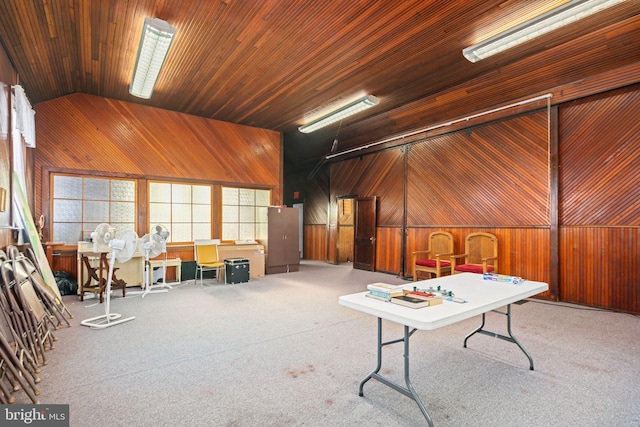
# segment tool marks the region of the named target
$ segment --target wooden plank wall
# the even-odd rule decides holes
[[[48,220],[50,216],[49,173],[54,172],[69,172],[89,175],[129,177],[138,181],[138,201],[143,204],[146,199],[147,180],[152,179],[213,184],[212,237],[220,236],[220,206],[215,206],[220,197],[216,190],[225,185],[272,189],[272,204],[282,204],[282,172],[281,134],[272,131],[206,119],[156,108],[83,94],[75,94],[36,105],[38,144],[35,154],[35,214],[43,213]],[[137,232],[141,236],[147,232],[148,221],[146,208],[141,207],[138,214]],[[168,248],[169,256],[189,260],[193,259],[193,249]],[[75,258],[71,261],[56,257],[59,263],[51,268],[75,270]]]
[[[550,282],[552,257],[551,190],[557,191],[559,199],[559,241],[557,259],[560,281],[544,297],[640,314],[640,141],[640,122],[636,119],[640,106],[640,85],[636,84],[558,105],[559,172],[552,170],[549,119],[547,109],[527,113],[443,135],[431,137],[404,147],[398,147],[331,164],[330,196],[324,203],[332,204],[340,195],[377,196],[379,201],[376,270],[407,275],[411,274],[410,253],[424,247],[430,231],[443,230],[453,232],[457,252],[463,252],[465,235],[475,231],[486,231],[498,235],[500,272]],[[338,238],[316,233],[306,237],[305,248],[321,246]],[[550,188],[553,173],[558,174],[558,188]]]
[[[640,110],[640,84],[568,103],[561,108],[559,118],[561,143],[559,153],[560,175],[560,263],[561,267],[560,296],[562,300],[636,313],[640,312],[640,122],[637,115]]]

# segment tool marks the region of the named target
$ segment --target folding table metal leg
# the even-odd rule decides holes
[[[511,306],[510,303],[507,307],[507,312],[497,311],[499,310],[491,310],[493,312],[507,316],[507,329],[509,336],[507,336],[492,332],[484,330],[485,320],[485,313],[482,314],[482,321],[480,326],[466,336],[464,340],[463,347],[466,348],[467,346],[467,340],[472,336],[477,333],[490,336],[504,340],[516,344],[526,356],[528,358],[530,365],[530,370],[534,370],[534,366],[532,357],[528,352],[512,333],[511,328]]]
[[[409,330],[408,326],[404,325],[404,338],[398,339],[382,343],[382,319],[378,317],[377,334],[377,364],[375,370],[362,380],[359,386],[359,396],[363,396],[363,388],[365,383],[372,378],[373,378],[414,400],[417,404],[430,427],[433,427],[433,423],[420,398],[416,392],[410,380],[409,373],[409,341],[410,337],[417,329]],[[382,347],[399,342],[404,342],[404,376],[406,387],[395,383],[379,374],[382,362]]]

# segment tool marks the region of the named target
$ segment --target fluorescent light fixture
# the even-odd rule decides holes
[[[140,98],[149,99],[151,95],[162,66],[164,62],[176,31],[176,28],[170,26],[166,21],[156,18],[153,19],[145,18],[143,29],[133,74],[129,90],[130,94]]]
[[[298,128],[300,132],[309,133],[326,126],[339,121],[347,117],[374,106],[378,104],[379,100],[373,95],[369,95],[350,103],[309,123]]]
[[[471,62],[476,62],[531,40],[542,35],[591,15],[626,0],[572,0],[565,4],[549,11],[475,45],[463,49],[463,55]]]

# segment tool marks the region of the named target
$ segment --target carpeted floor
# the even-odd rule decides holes
[[[104,305],[67,295],[65,303],[75,316],[73,327],[56,330],[58,342],[41,374],[41,402],[70,404],[70,425],[79,427],[124,426],[418,426],[426,424],[415,402],[373,379],[364,386],[364,397],[358,397],[358,384],[375,366],[376,318],[337,305],[339,295],[364,291],[367,283],[380,281],[395,284],[408,283],[402,278],[352,269],[350,264],[337,266],[304,260],[299,272],[273,275],[234,286],[208,280],[203,287],[186,281],[166,293],[111,298],[111,311],[135,320],[98,331],[80,325],[81,320],[104,314]],[[463,349],[462,338],[480,322],[478,317],[431,332],[419,331],[411,338],[411,373],[413,384],[437,426],[640,426],[640,317],[572,305],[530,300],[512,307],[514,333],[533,356],[536,371],[528,370],[528,361],[515,345],[487,336],[474,336]],[[385,347],[382,374],[403,380],[402,344]],[[384,322],[386,339],[401,338],[402,326]],[[504,331],[504,317],[487,315],[491,328]]]

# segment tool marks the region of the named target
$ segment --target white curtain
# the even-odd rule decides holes
[[[14,111],[16,118],[16,126],[24,138],[27,147],[35,148],[36,144],[35,125],[35,112],[32,108],[30,103],[23,89],[20,85],[13,86],[14,92]]]

